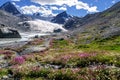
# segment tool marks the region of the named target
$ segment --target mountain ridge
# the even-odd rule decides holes
[[[82,35],[86,35],[82,37],[85,37],[92,40],[96,39],[96,38],[100,39],[104,38],[102,39],[108,38],[114,36],[119,36],[120,34],[119,35],[120,31],[120,7],[119,9],[120,5],[120,2],[117,3],[113,5],[113,6],[106,10],[105,11],[92,14],[88,14],[85,16],[81,18],[77,18],[73,17],[73,18],[68,20],[63,27],[66,29],[67,29],[73,32],[72,34],[75,35],[79,36]],[[72,23],[70,26],[69,24],[72,22]]]
[[[5,3],[0,7],[0,10],[3,10],[14,15],[20,15],[21,13],[20,12],[11,1],[9,1]]]

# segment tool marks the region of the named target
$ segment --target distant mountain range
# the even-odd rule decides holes
[[[39,31],[46,32],[63,31],[67,31],[63,29],[65,28],[62,28],[62,25],[59,25],[55,23],[59,23],[62,21],[57,20],[58,19],[62,18],[67,19],[69,17],[67,13],[66,12],[60,13],[60,16],[58,13],[57,17],[51,16],[45,17],[40,15],[40,13],[36,13],[32,15],[30,15],[22,14],[16,7],[12,2],[7,2],[1,6],[0,9],[0,27],[9,27],[13,29],[17,29],[19,31]],[[51,20],[55,19],[54,20],[56,19],[57,21],[57,22],[52,23]],[[65,21],[61,23],[63,23],[67,20],[63,20]]]
[[[100,37],[105,38],[116,35],[120,35],[120,2],[117,3],[108,9],[102,12],[100,12],[92,14],[87,14],[86,16],[82,17],[77,17],[69,15],[66,11],[63,12],[55,16],[51,16],[47,17],[42,16],[38,13],[32,14],[34,15],[29,15],[21,14],[17,8],[10,2],[8,2],[4,4],[0,7],[0,23],[1,25],[12,26],[12,28],[17,28],[15,29],[27,31],[32,30],[33,27],[31,23],[34,23],[38,25],[38,22],[42,23],[44,21],[39,21],[35,19],[37,19],[47,21],[46,24],[48,21],[53,23],[62,24],[64,28],[68,30],[73,32],[73,34],[78,34],[78,35],[82,33],[96,37]],[[36,23],[34,22],[37,21]],[[49,26],[48,24],[47,27]]]
[[[5,3],[0,7],[0,11],[1,10],[5,11],[11,14],[19,17],[23,19],[25,18],[29,18],[27,17],[34,19],[38,19],[54,22],[52,23],[64,24],[68,19],[72,17],[71,15],[70,17],[70,15],[66,13],[66,11],[63,12],[54,17],[55,16],[51,16],[45,17],[40,15],[40,13],[34,13],[33,15],[29,15],[29,16],[21,13],[12,2],[9,1]]]

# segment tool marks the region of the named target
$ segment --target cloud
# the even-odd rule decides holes
[[[53,14],[52,10],[48,9],[45,5],[44,7],[42,6],[39,7],[34,5],[29,5],[31,6],[24,6],[19,9],[21,10],[23,14],[28,14],[41,13],[42,15],[40,16],[45,16],[52,15],[53,16],[57,14]]]
[[[88,11],[86,12],[98,12],[97,7],[98,6],[89,6],[89,4],[83,2],[78,0],[31,0],[31,2],[37,3],[44,6],[45,5],[54,5],[61,6],[65,5],[69,7],[75,6],[77,10],[78,9],[83,9]],[[64,7],[59,8],[62,10],[68,10]],[[57,9],[57,8],[56,7],[56,9]]]
[[[98,12],[97,7],[96,6],[88,7],[90,6],[86,3],[79,2],[78,4],[77,2],[76,9],[83,9],[88,11],[86,12]]]
[[[21,7],[14,2],[11,3],[18,8],[19,8]]]
[[[110,3],[114,3],[113,4],[117,1],[114,0]]]
[[[67,7],[73,7],[74,6],[77,10],[81,10],[81,9],[85,10],[89,13],[96,12],[98,12],[97,6],[94,6],[87,3],[81,2],[83,1],[75,0],[32,0],[30,1],[41,5],[41,6],[32,5],[26,6],[24,6],[20,7],[20,11],[22,11],[22,13],[27,14],[41,13],[43,17],[44,16],[53,15],[51,16],[57,15],[53,13],[53,9],[54,10],[60,11],[58,10],[66,11],[67,9]],[[19,0],[13,0],[16,1],[21,1]]]
[[[58,7],[54,6],[51,6],[50,9],[53,10],[59,10]]]
[[[57,5],[61,6],[65,4],[69,6],[71,6],[76,5],[74,4],[78,2],[78,0],[31,0],[31,2],[37,3],[43,5]]]
[[[12,1],[19,2],[21,0],[10,0]]]
[[[66,6],[62,6],[58,8],[59,7],[53,6],[51,6],[50,9],[53,10],[59,10],[66,11],[67,10]]]
[[[63,6],[58,9],[61,10],[66,11],[67,10],[66,6]]]

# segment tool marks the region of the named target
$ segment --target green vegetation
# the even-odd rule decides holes
[[[15,54],[10,54],[12,57],[9,59],[7,59],[11,67],[8,68],[8,70],[12,71],[13,73],[13,79],[18,78],[22,80],[95,80],[119,80],[120,74],[120,49],[119,45],[120,41],[120,37],[119,36],[115,36],[115,37],[104,39],[100,39],[102,40],[97,39],[93,41],[90,43],[84,44],[86,43],[79,44],[81,43],[77,41],[81,41],[82,43],[82,39],[78,38],[79,39],[75,41],[72,39],[53,39],[50,41],[50,45],[49,49],[46,50],[41,52],[37,52],[20,56],[16,57],[12,56]],[[8,74],[7,69],[5,71],[3,68],[0,73],[1,77]],[[37,41],[36,40],[26,45],[38,45],[41,41],[37,43]],[[3,53],[6,51],[2,50],[0,54],[4,55],[3,56],[3,58],[6,54]],[[21,64],[16,64],[15,61],[19,61],[17,62]],[[87,40],[91,39],[90,36],[87,36],[90,38]],[[43,40],[41,44],[44,42]]]
[[[7,75],[7,69],[0,69],[0,78],[5,75]]]
[[[24,80],[95,80],[93,79],[98,80],[119,80],[120,78],[120,70],[117,68],[112,68],[114,69],[107,68],[103,65],[97,65],[99,66],[95,66],[92,68],[69,68],[56,70],[50,69],[52,70],[45,71],[41,76],[41,70],[36,71],[40,73],[39,74],[35,73],[31,75],[28,76],[28,74],[31,74],[31,72],[23,75],[19,77],[19,79]],[[42,75],[46,74],[45,75],[45,76]],[[23,73],[19,74],[20,75]],[[16,77],[15,75],[14,77]]]
[[[79,49],[88,50],[94,51],[95,50],[101,50],[114,51],[120,51],[120,37],[118,36],[114,37],[105,39],[92,41],[90,44],[80,44],[75,46],[75,48]]]

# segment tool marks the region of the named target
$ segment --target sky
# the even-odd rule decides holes
[[[53,16],[57,15],[57,14],[62,12],[65,11],[69,14],[75,16],[80,16],[78,17],[85,16],[87,14],[89,14],[103,11],[107,9],[113,5],[117,2],[120,1],[120,0],[0,0],[0,7],[3,4],[8,1],[12,1],[13,4],[17,7],[20,12],[21,10],[21,13],[26,14],[30,14],[39,13],[43,16]]]

